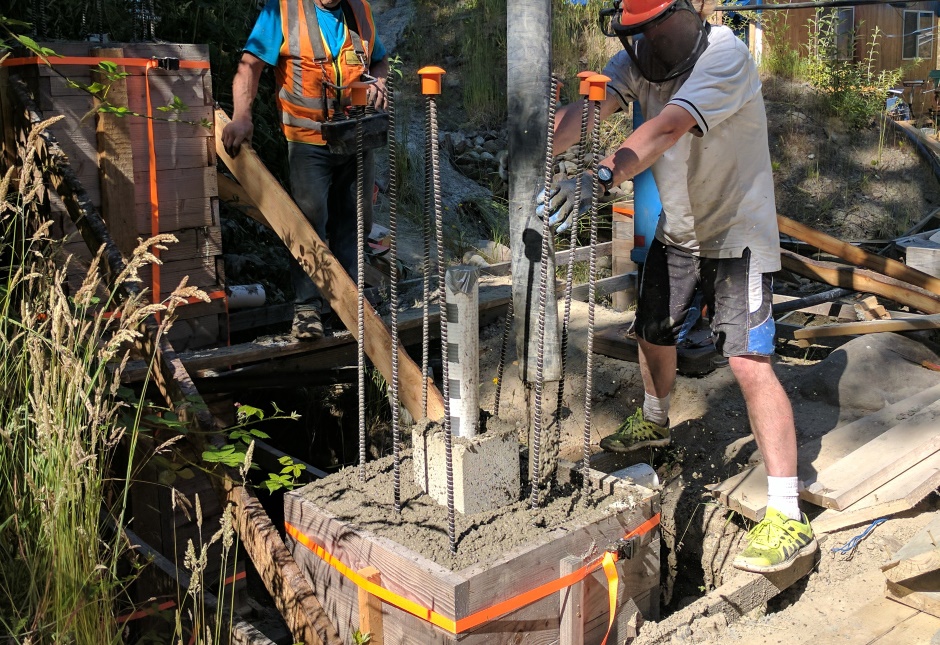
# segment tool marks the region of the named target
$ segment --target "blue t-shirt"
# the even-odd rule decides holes
[[[276,66],[283,39],[279,0],[268,0],[258,17],[244,49],[269,65]],[[316,9],[320,29],[333,57],[337,56],[346,38],[346,27],[341,6],[331,10],[323,9],[311,2]],[[378,62],[386,56],[386,49],[377,34],[370,62]]]

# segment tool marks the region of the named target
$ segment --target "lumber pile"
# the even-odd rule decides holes
[[[146,96],[148,79],[154,122],[153,152],[156,164],[159,201],[158,231],[173,234],[179,241],[161,253],[158,298],[164,298],[184,279],[214,296],[212,302],[192,304],[178,309],[178,320],[167,333],[177,351],[215,345],[224,336],[224,283],[213,131],[211,127],[166,121],[170,119],[195,123],[212,122],[213,101],[210,69],[151,70],[147,76],[143,67],[129,66],[122,68],[130,76],[112,83],[107,98],[112,105],[125,105],[138,114],[147,114]],[[146,119],[139,116],[120,117],[95,113],[96,99],[83,90],[71,86],[63,76],[85,86],[101,80],[90,65],[67,64],[51,69],[42,65],[15,68],[30,87],[43,119],[58,115],[66,117],[51,127],[94,206],[101,212],[121,253],[127,258],[141,238],[150,238],[154,225],[150,200],[150,153]],[[156,57],[209,62],[209,46],[152,43],[112,44],[106,49],[96,49],[96,43],[56,43],[49,44],[61,56],[97,57],[107,60]],[[49,208],[74,259],[68,273],[70,288],[78,289],[91,257],[60,199],[52,194]],[[153,290],[154,284],[151,266],[140,272],[141,286]],[[181,111],[159,111],[177,99],[187,107]]]

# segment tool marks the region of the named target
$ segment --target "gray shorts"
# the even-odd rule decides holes
[[[675,345],[698,288],[702,291],[715,340],[716,349],[726,356],[754,355],[769,356],[774,353],[775,327],[772,315],[772,276],[755,270],[749,250],[745,249],[742,257],[717,259],[694,256],[654,239],[644,267],[639,290],[637,313],[634,328],[637,336],[652,344],[666,346]]]

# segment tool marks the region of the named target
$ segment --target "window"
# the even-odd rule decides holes
[[[905,10],[903,14],[903,26],[902,59],[910,60],[917,58],[932,59],[934,33],[934,13],[926,11],[913,11]]]
[[[834,9],[836,13],[834,17],[835,22],[836,48],[836,55],[839,60],[853,60],[855,47],[854,14],[854,7]]]

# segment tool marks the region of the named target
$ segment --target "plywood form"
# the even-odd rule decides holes
[[[658,512],[658,503],[649,490],[636,507],[594,523],[549,536],[536,544],[523,545],[494,561],[456,572],[445,569],[402,546],[359,529],[314,506],[297,493],[285,495],[285,519],[353,569],[371,565],[381,572],[384,587],[452,619],[458,619],[559,577],[562,559],[573,556],[591,559],[600,553],[587,553],[589,545],[606,545]],[[383,604],[385,643],[439,642],[444,643],[514,643],[522,633],[530,643],[554,643],[559,639],[560,594],[556,593],[468,632],[456,636],[389,605]],[[358,623],[357,587],[305,547],[292,542],[292,552],[341,633],[349,635]],[[620,602],[631,598],[647,617],[658,614],[659,540],[647,537],[635,558],[621,562]],[[599,571],[585,580],[585,628],[591,635],[590,643],[606,630],[608,602],[605,577]],[[629,617],[622,611],[615,626],[614,642],[624,641]]]
[[[212,128],[185,123],[169,123],[167,119],[194,121],[212,120],[211,73],[207,70],[183,69],[173,72],[153,68],[148,75],[154,115],[154,148],[157,166],[161,233],[176,233],[182,244],[167,251],[161,271],[161,290],[167,290],[185,275],[190,275],[190,283],[206,288],[217,288],[224,283],[224,276],[214,258],[221,255],[221,232],[219,226],[213,133]],[[52,70],[42,66],[22,69],[29,76],[44,118],[62,113],[66,118],[52,127],[95,207],[101,208],[94,99],[81,90],[69,86],[58,71],[79,83],[88,84],[93,80],[89,65],[64,65]],[[128,204],[129,214],[122,217],[135,229],[126,233],[129,240],[151,235],[147,122],[143,117],[127,117],[133,152],[134,203]],[[125,58],[177,57],[183,60],[208,60],[208,46],[136,43],[119,45]],[[144,69],[137,67],[127,67],[130,76],[125,79],[130,110],[146,114]],[[94,46],[89,43],[53,43],[53,49],[64,56],[89,56]],[[157,107],[168,105],[176,95],[188,107],[179,114],[157,111]],[[195,333],[205,337],[208,329],[220,327],[218,319],[204,322]],[[74,234],[74,228],[66,216],[61,235]],[[73,283],[77,278],[77,267],[71,271]],[[148,287],[150,269],[143,271]],[[87,266],[90,253],[81,253]],[[177,336],[185,333],[181,325],[176,331]],[[65,211],[53,205],[53,213]]]

